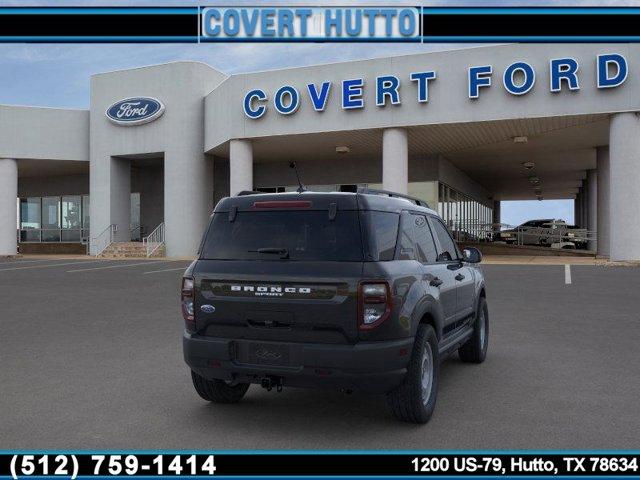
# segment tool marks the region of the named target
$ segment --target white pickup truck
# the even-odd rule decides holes
[[[567,224],[564,220],[556,219],[538,219],[528,221],[514,228],[500,232],[496,239],[511,244],[549,246],[555,246],[558,248],[586,248],[587,242],[587,230],[579,227]]]

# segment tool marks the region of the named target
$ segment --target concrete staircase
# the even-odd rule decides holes
[[[140,242],[113,242],[97,257],[102,258],[146,258],[146,248],[144,244]],[[154,252],[153,257],[164,257],[165,253],[164,244]]]

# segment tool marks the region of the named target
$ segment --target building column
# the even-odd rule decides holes
[[[213,159],[203,154],[201,145],[194,144],[165,151],[164,164],[164,208],[165,230],[165,245],[167,257],[190,257],[195,256],[210,215],[213,211]]]
[[[406,194],[408,190],[408,141],[407,130],[400,128],[389,128],[383,130],[382,177],[383,189],[403,194]]]
[[[588,202],[587,215],[587,230],[594,233],[597,229],[597,177],[598,175],[596,170],[589,170],[587,173],[587,187],[588,193],[587,198]],[[588,250],[597,251],[597,239],[594,237],[588,241]]]
[[[588,226],[588,214],[589,198],[588,200],[589,193],[586,178],[582,180],[581,195],[581,227],[586,229]]]
[[[229,159],[230,177],[230,196],[237,195],[240,191],[253,190],[253,151],[252,144],[250,140],[235,139],[230,141],[230,155]]]
[[[131,234],[130,229],[131,225],[131,165],[129,159],[111,158],[110,167],[110,212],[111,218],[110,223],[116,225],[116,231],[114,237],[114,242],[127,242],[131,241]]]
[[[610,258],[615,261],[627,261],[640,260],[640,251],[637,246],[640,239],[640,224],[637,220],[640,209],[640,190],[637,185],[640,178],[640,120],[636,113],[620,113],[612,116],[610,123],[609,153],[610,159],[610,212],[611,216],[610,231]]]
[[[90,212],[91,224],[90,235],[92,240],[102,235],[109,235],[105,232],[111,224],[116,225],[114,241],[119,242],[130,241],[131,185],[131,171],[130,160],[108,156],[102,159],[96,159],[90,162]],[[90,254],[95,255],[92,241]]]
[[[12,159],[0,159],[0,256],[16,255],[17,251],[17,198],[18,176],[17,161]]]
[[[597,254],[603,256],[610,256],[610,172],[609,151],[609,147],[599,147],[597,150],[597,214]]]
[[[492,223],[495,224],[500,224],[501,222],[501,203],[499,200],[495,200],[494,202],[493,200],[492,217]],[[494,230],[499,230],[499,227],[494,227]]]
[[[575,198],[574,199],[574,219],[573,224],[577,226],[579,225],[579,220],[580,214],[579,207],[580,201],[580,197],[579,193],[577,193]]]
[[[498,234],[501,230],[501,202],[498,200],[494,200],[492,207],[492,216],[491,223],[492,221],[491,229],[492,239],[496,239]]]

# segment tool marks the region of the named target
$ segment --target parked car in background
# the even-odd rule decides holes
[[[499,232],[494,237],[496,241],[503,241],[509,244],[548,246],[561,245],[559,248],[567,248],[567,244],[571,243],[577,248],[586,248],[587,240],[587,230],[577,226],[567,224],[564,220],[558,219],[537,219],[525,222],[517,227]]]
[[[539,244],[539,239],[538,234],[545,224],[549,224],[554,219],[539,219],[537,220],[530,220],[514,228],[505,230],[498,233],[495,237],[495,241],[503,241],[509,244]]]

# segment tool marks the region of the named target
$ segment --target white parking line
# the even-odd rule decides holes
[[[572,283],[571,276],[570,264],[565,264],[565,284],[570,284]]]
[[[143,265],[148,265],[160,263],[164,263],[171,262],[171,260],[166,260],[162,261],[153,261],[149,262],[145,261],[141,261],[136,263],[127,264],[111,265],[102,267],[98,267],[82,269],[76,269],[67,271],[66,273],[82,272],[99,270],[119,268],[131,267]]]
[[[41,265],[43,264],[18,267],[0,269],[0,271],[7,271],[29,269],[44,268],[60,266],[77,265],[93,263],[102,262],[106,260],[95,260],[91,261],[81,261],[62,263],[53,264],[49,264]]]
[[[187,266],[183,267],[177,268],[158,270],[145,272],[142,273],[145,274],[149,274],[166,272],[177,271],[182,271],[186,270]]]

